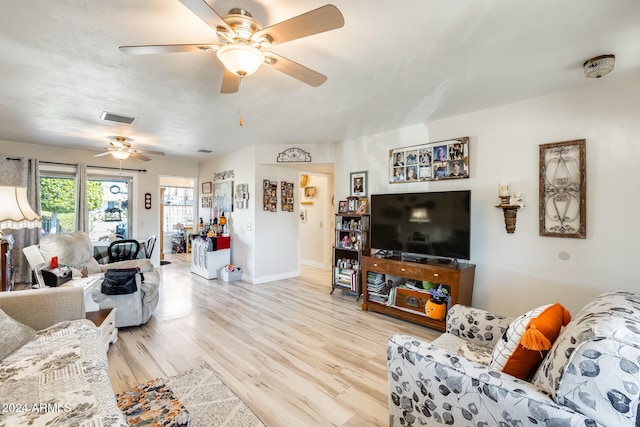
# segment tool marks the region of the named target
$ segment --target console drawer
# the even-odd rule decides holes
[[[109,345],[116,342],[118,329],[115,326],[115,318],[116,308],[112,308],[110,309],[105,309],[89,312],[86,313],[86,318],[90,320],[95,324],[99,331],[100,336],[106,352],[109,348]]]

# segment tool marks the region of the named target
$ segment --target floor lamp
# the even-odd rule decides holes
[[[5,240],[8,245],[2,245],[3,250],[1,256],[2,273],[0,271],[0,277],[4,277],[3,281],[5,288],[11,278],[11,268],[10,255],[14,242],[13,235],[4,236],[2,229],[13,229],[36,228],[41,226],[41,218],[31,208],[27,198],[27,191],[26,187],[5,186],[0,186],[0,239]]]

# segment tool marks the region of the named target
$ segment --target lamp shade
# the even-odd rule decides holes
[[[233,44],[227,44],[220,47],[217,52],[218,59],[222,62],[226,69],[235,74],[241,76],[247,76],[253,74],[260,66],[264,60],[264,56],[260,50],[254,47],[241,43],[235,43]]]
[[[414,208],[411,210],[411,214],[408,222],[425,223],[430,222],[430,219],[428,215],[428,211],[427,208]]]
[[[27,187],[0,186],[0,229],[10,228],[10,229],[33,228],[40,227],[41,223],[40,216],[33,211],[29,204],[27,197]]]

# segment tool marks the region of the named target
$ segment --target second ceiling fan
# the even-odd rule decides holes
[[[265,28],[244,9],[233,9],[223,18],[211,7],[212,0],[179,0],[216,32],[219,44],[183,44],[161,45],[121,46],[121,51],[132,54],[148,54],[186,52],[217,51],[217,56],[226,68],[221,89],[221,93],[233,93],[239,90],[241,78],[252,74],[263,64],[270,66],[277,70],[314,87],[320,86],[327,80],[326,76],[307,67],[265,49],[271,46],[339,28],[344,25],[344,18],[336,6],[329,4]]]

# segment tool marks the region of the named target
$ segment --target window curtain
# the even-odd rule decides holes
[[[83,163],[78,163],[76,167],[76,190],[75,213],[75,229],[88,233],[89,231],[88,203],[87,196],[87,166]]]
[[[0,156],[0,185],[9,186],[19,186],[27,188],[27,195],[30,205],[35,212],[41,215],[39,161],[34,159]],[[7,229],[3,230],[4,233],[13,235],[15,242],[12,252],[12,265],[15,271],[15,283],[31,283],[31,271],[29,265],[21,250],[25,247],[39,243],[40,240],[41,228],[35,228],[33,229]]]

